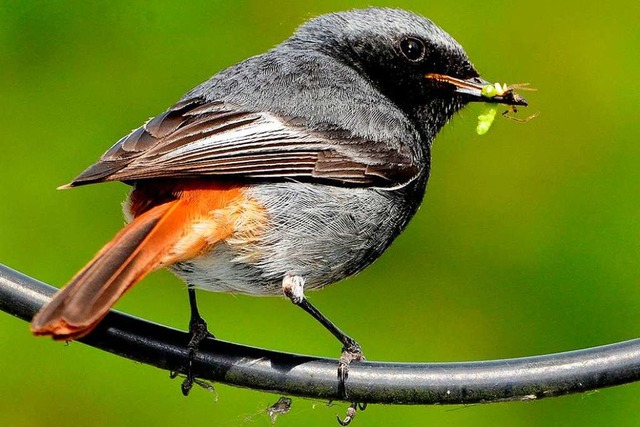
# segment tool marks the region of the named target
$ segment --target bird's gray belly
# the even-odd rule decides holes
[[[264,184],[249,187],[246,194],[265,209],[267,223],[252,244],[227,242],[219,244],[205,254],[186,262],[176,264],[172,269],[190,285],[207,290],[264,295],[280,294],[282,278],[288,272],[304,277],[306,281],[305,289],[317,288],[333,283],[358,272],[375,260],[389,245],[400,232],[415,210],[405,199],[403,191],[365,188],[346,188],[291,182],[290,183]]]

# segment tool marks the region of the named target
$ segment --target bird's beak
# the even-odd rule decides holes
[[[469,101],[493,103],[498,103],[508,105],[516,105],[527,106],[528,104],[524,98],[515,92],[513,87],[500,87],[500,85],[495,85],[479,77],[474,77],[466,80],[442,74],[429,73],[424,77],[443,85],[449,85],[455,93],[465,95]],[[486,91],[487,87],[498,87],[499,90]]]

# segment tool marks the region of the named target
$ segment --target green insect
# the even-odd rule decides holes
[[[488,132],[494,121],[496,116],[497,112],[496,108],[491,107],[486,109],[484,113],[478,116],[478,123],[476,129],[476,133],[479,135],[483,135]]]
[[[507,92],[512,89],[505,84],[501,85],[499,82],[494,84],[488,84],[482,87],[481,94],[486,97],[491,99],[497,96],[503,96]]]
[[[513,89],[534,90],[536,89],[529,88],[527,83],[507,86],[506,84],[494,83],[496,84],[488,84],[482,87],[481,94],[488,99],[492,99],[498,96],[506,96],[507,94],[513,96],[518,96]],[[478,116],[478,123],[476,129],[476,133],[479,135],[483,135],[489,131],[495,119],[497,112],[495,107],[490,107],[482,114]],[[510,112],[517,113],[517,107],[513,106],[502,114],[503,117],[519,122],[526,122],[536,117],[538,113],[532,115],[523,119],[509,115]]]

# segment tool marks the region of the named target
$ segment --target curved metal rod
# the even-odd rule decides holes
[[[640,339],[619,343],[577,351],[513,359],[457,363],[395,363],[365,362],[351,364],[346,386],[350,400],[369,403],[404,404],[460,404],[497,402],[509,400],[529,400],[582,392],[640,380]],[[194,368],[197,377],[222,383],[284,394],[340,401],[336,371],[338,360],[283,353],[244,346],[209,338],[201,345]],[[92,333],[80,341],[100,349],[134,360],[172,371],[183,372],[187,362],[187,333],[112,311]],[[57,289],[31,278],[0,264],[0,309],[28,321]]]

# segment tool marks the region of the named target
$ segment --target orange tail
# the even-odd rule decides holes
[[[237,232],[242,236],[252,237],[256,226],[263,218],[261,207],[247,200],[239,186],[192,181],[172,187],[151,185],[136,189],[130,197],[131,211],[137,217],[122,230],[45,306],[33,317],[30,330],[36,335],[49,335],[58,340],[77,339],[91,332],[124,293],[151,271],[197,256],[208,248]],[[157,205],[162,199],[166,202]]]
[[[66,340],[79,338],[90,332],[124,293],[145,275],[159,267],[166,254],[180,238],[184,232],[186,209],[182,208],[182,200],[175,200],[153,208],[136,218],[122,230],[79,272],[74,276],[68,285],[56,294],[52,300],[36,314],[31,323],[31,331],[37,335],[52,335],[55,339]]]

